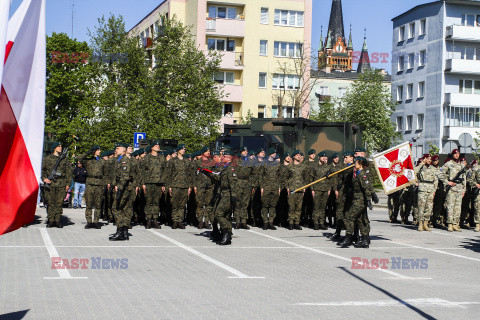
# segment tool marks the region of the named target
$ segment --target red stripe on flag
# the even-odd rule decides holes
[[[412,156],[408,156],[403,163],[403,165],[405,169],[409,169],[413,170],[412,162],[411,157]]]
[[[400,176],[398,176],[397,179],[397,187],[399,187],[409,182],[408,178],[404,175]]]
[[[397,150],[394,150],[386,154],[384,154],[385,158],[386,158],[391,162],[396,161],[394,160],[398,160],[399,149],[395,149]]]
[[[391,174],[389,169],[387,168],[378,168],[379,171],[382,179],[382,181],[384,181],[389,177],[390,177]]]
[[[4,65],[6,62],[8,57],[11,50],[13,46],[13,42],[11,41],[9,41],[6,46],[6,50],[5,54]]]
[[[25,143],[9,101],[4,89],[2,86],[0,98],[0,151],[0,192],[0,235],[9,232],[13,231],[34,220],[38,190],[38,183],[32,166]]]

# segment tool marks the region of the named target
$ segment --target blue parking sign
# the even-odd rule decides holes
[[[134,133],[134,147],[135,149],[139,148],[139,140],[142,139],[146,139],[146,133]]]

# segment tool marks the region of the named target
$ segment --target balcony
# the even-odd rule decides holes
[[[242,52],[235,52],[225,51],[227,52],[222,52],[222,59],[220,63],[220,69],[231,70],[243,70],[244,65],[243,63],[244,53]]]
[[[226,85],[221,85],[219,86],[223,86],[224,96],[221,100],[225,102],[242,102],[243,98],[243,87],[242,85],[238,85],[224,84]]]
[[[480,27],[453,25],[455,26],[451,26],[447,27],[446,34],[446,39],[458,40],[465,41],[471,41],[480,42]]]
[[[452,106],[461,106],[476,107],[480,107],[480,95],[478,94],[472,94],[452,93],[446,93],[445,96],[445,103],[447,103],[451,105]]]
[[[480,60],[475,60],[455,59],[448,59],[446,60],[446,64],[445,71],[447,72],[461,74],[465,74],[480,75]]]
[[[206,33],[208,36],[229,37],[243,38],[245,35],[245,21],[242,19],[219,19],[207,18],[206,25]]]

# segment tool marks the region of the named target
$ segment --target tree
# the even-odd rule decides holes
[[[339,109],[337,108],[334,99],[333,102],[331,97],[327,97],[324,101],[319,103],[319,110],[316,112],[311,113],[309,119],[314,121],[323,122],[338,122],[342,121],[339,113]]]
[[[371,70],[365,73],[360,74],[358,79],[354,81],[351,88],[343,99],[345,120],[360,125],[364,126],[363,139],[366,144],[367,148],[370,152],[377,151],[381,151],[387,149],[400,138],[399,133],[395,132],[395,128],[390,119],[391,115],[397,106],[393,101],[390,90],[383,83],[384,77],[379,70]]]

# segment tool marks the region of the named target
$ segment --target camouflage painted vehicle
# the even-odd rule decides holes
[[[346,150],[352,150],[357,147],[363,146],[362,135],[362,131],[360,126],[346,122],[325,123],[317,122],[303,118],[285,119],[262,119],[252,118],[251,124],[243,125],[224,125],[224,133],[219,136],[215,142],[217,149],[224,145],[229,145],[235,152],[245,146],[250,150],[257,150],[261,148],[267,149],[273,147],[280,154],[298,149],[305,153],[314,148],[317,152],[326,151],[330,154],[334,152],[342,152]]]
[[[164,150],[163,151],[173,148],[176,148],[178,144],[178,141],[174,139],[151,139],[153,140],[145,139],[140,139],[139,142],[139,147],[144,149],[151,145],[151,143],[155,140],[159,140],[160,142],[160,150]]]

